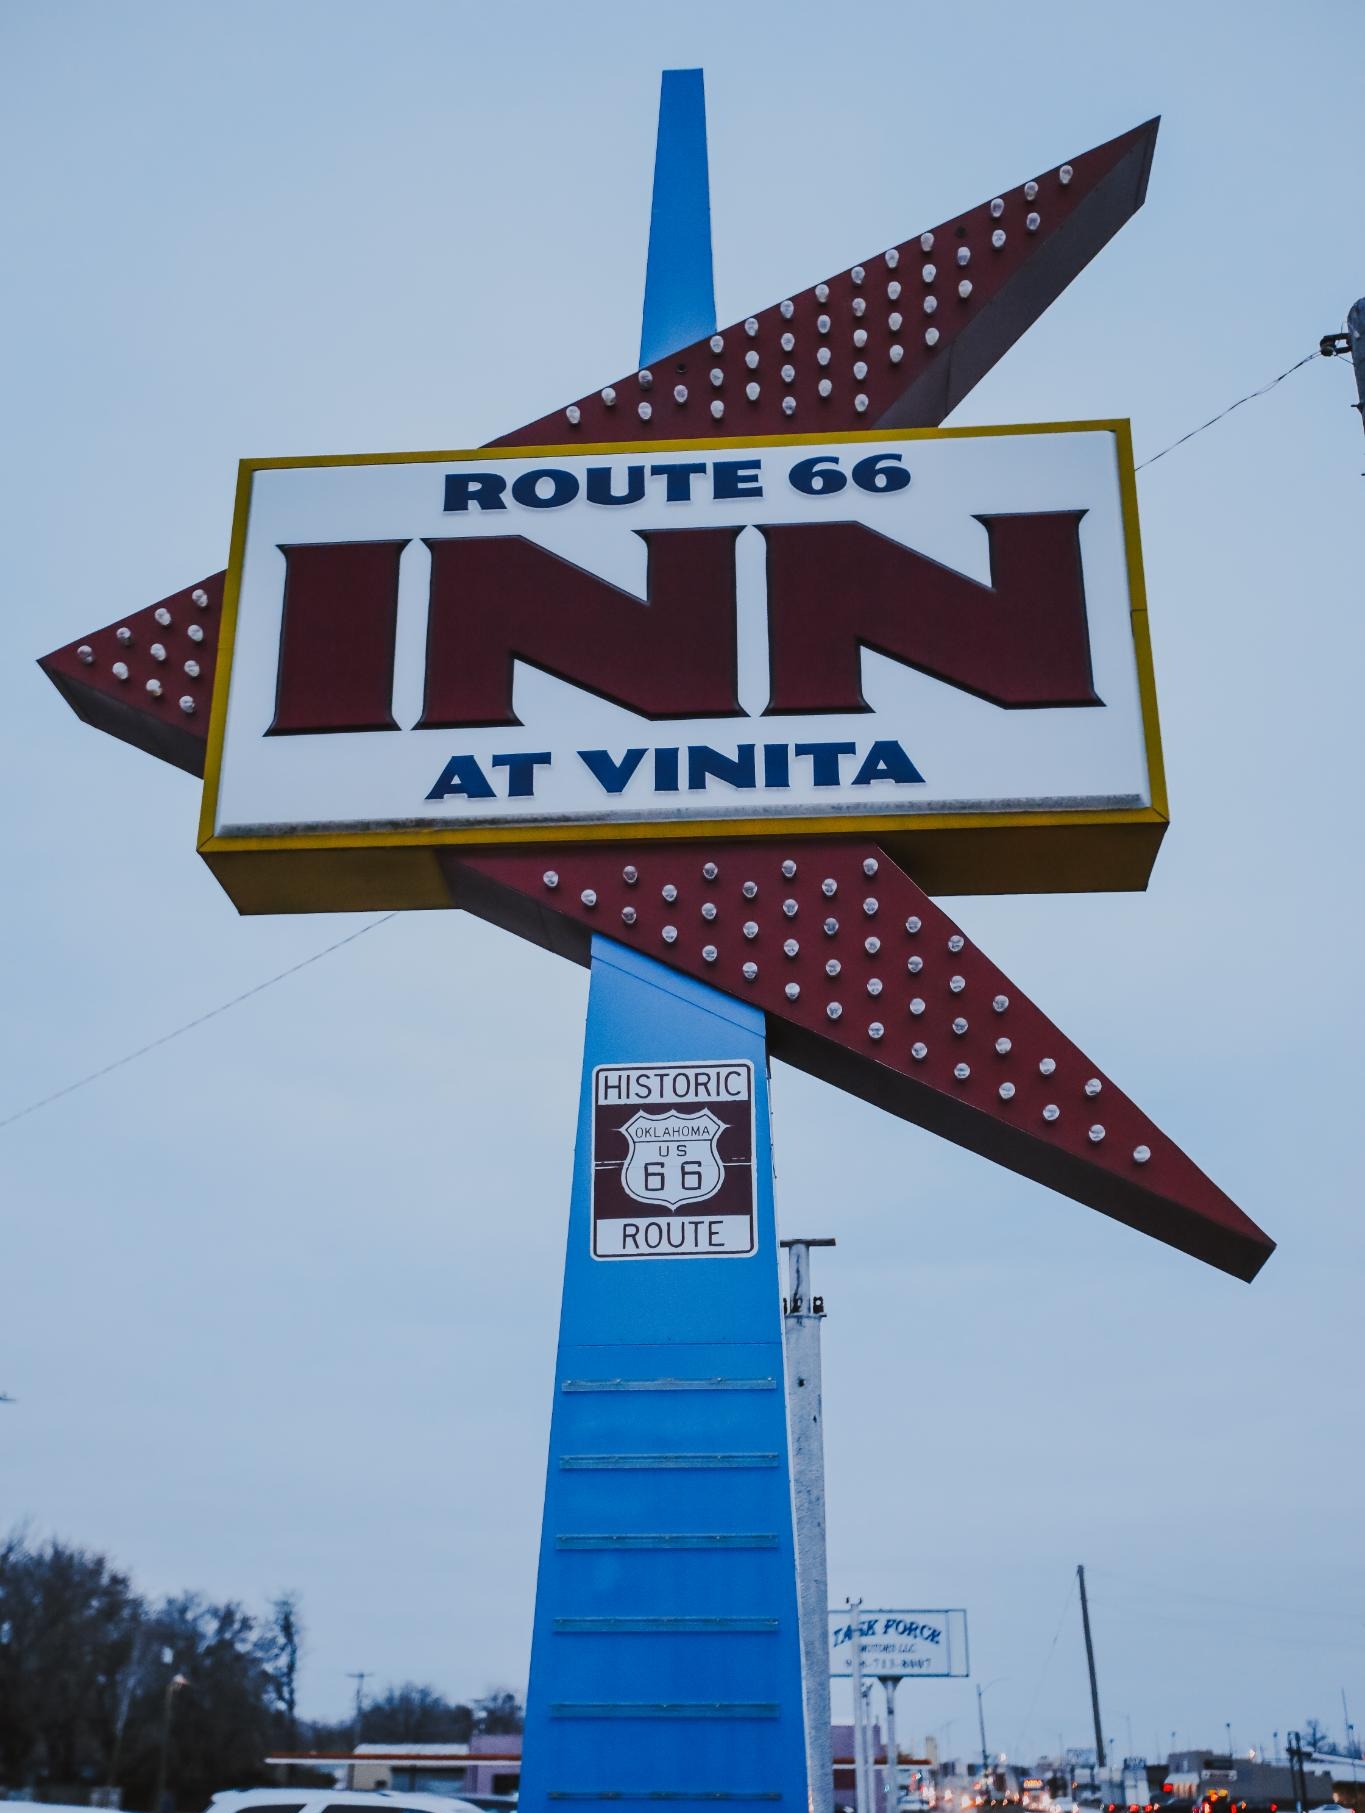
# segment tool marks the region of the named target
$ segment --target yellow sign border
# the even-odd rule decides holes
[[[914,870],[923,885],[939,892],[1062,891],[1144,887],[1169,816],[1149,630],[1130,425],[1117,418],[1087,421],[757,436],[720,445],[770,447],[1097,432],[1115,436],[1133,643],[1152,805],[1148,807],[1066,812],[781,817],[629,821],[587,825],[488,826],[286,834],[276,837],[221,837],[214,834],[244,549],[255,472],[287,468],[484,461],[573,455],[717,450],[714,437],[614,443],[581,443],[409,452],[244,459],[240,461],[211,713],[197,849],[243,911],[340,910],[388,904],[432,906],[451,904],[436,853],[495,847],[669,839],[871,837],[915,853]],[[281,889],[276,856],[297,852],[334,853],[346,861],[309,863],[294,885]],[[378,851],[430,854],[396,864],[391,888],[375,865]],[[999,869],[979,849],[981,832],[990,832]],[[1101,859],[1098,866],[1080,852],[1085,844]],[[934,841],[957,848],[928,854]],[[1024,839],[1000,837],[1007,831],[1035,834]],[[330,898],[333,876],[341,898]]]

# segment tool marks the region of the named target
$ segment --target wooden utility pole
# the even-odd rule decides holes
[[[348,1677],[355,1681],[353,1752],[358,1746],[360,1741],[363,1712],[363,1696],[364,1684],[371,1671],[349,1671]],[[354,1786],[353,1779],[348,1782],[348,1786]],[[352,1778],[354,1773],[352,1768]]]
[[[1097,1768],[1106,1767],[1106,1757],[1101,1722],[1093,1644],[1089,1615],[1084,1566],[1078,1565],[1077,1570],[1092,1707]]]

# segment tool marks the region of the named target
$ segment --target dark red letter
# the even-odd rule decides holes
[[[286,569],[275,716],[267,735],[397,729],[392,710],[399,559],[406,541],[282,545]]]
[[[1078,535],[1081,511],[979,517],[989,539],[991,586],[986,586],[860,524],[845,522],[766,526],[771,695],[766,713],[867,711],[861,680],[861,651],[865,646],[1006,708],[1101,704],[1094,691]]]
[[[429,540],[432,562],[425,702],[420,728],[516,725],[512,704],[514,661],[522,660],[650,719],[742,715],[737,701],[734,548],[739,528],[639,531],[648,548],[648,584],[645,602],[522,537],[476,536]]]

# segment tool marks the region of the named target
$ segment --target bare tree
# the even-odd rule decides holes
[[[270,1621],[266,1629],[265,1642],[276,1706],[283,1719],[286,1740],[290,1749],[298,1749],[297,1677],[303,1642],[303,1628],[297,1593],[288,1591],[277,1595],[270,1605]]]
[[[150,1607],[105,1556],[54,1540],[33,1545],[22,1532],[0,1539],[0,1783],[39,1791],[46,1799],[71,1800],[93,1783],[120,1789],[127,1808],[149,1807],[166,1753],[166,1785],[177,1806],[201,1807],[225,1781],[244,1786],[264,1780],[263,1760],[277,1735],[282,1704],[292,1703],[292,1672],[298,1649],[284,1655],[290,1702],[285,1702],[275,1673],[281,1637],[273,1624],[262,1627],[237,1604],[212,1604],[190,1593]],[[172,1721],[166,1719],[168,1685],[183,1674]],[[296,1644],[299,1630],[297,1608],[291,1610]]]
[[[18,1532],[0,1543],[0,1778],[23,1787],[43,1781],[73,1783],[85,1777],[94,1761],[105,1765],[118,1721],[118,1684],[129,1666],[143,1612],[127,1578],[100,1555],[55,1541],[34,1547]]]
[[[386,1743],[466,1743],[474,1727],[474,1715],[468,1706],[450,1702],[437,1690],[427,1685],[407,1681],[400,1685],[391,1685],[368,1702],[363,1713],[362,1730],[364,1741]]]
[[[476,1704],[479,1732],[491,1734],[512,1734],[523,1730],[523,1710],[520,1700],[511,1690],[504,1687],[491,1687]]]

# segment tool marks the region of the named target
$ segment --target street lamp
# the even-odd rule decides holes
[[[189,1684],[186,1676],[177,1672],[168,1680],[164,1695],[156,1792],[153,1804],[153,1813],[164,1813],[167,1784],[168,1757],[173,1703],[175,1694]]]
[[[989,1772],[989,1756],[987,1748],[983,1708],[983,1695],[992,1687],[1005,1679],[1005,1677],[999,1677],[983,1685],[978,1684],[976,1690],[983,1776]]]

